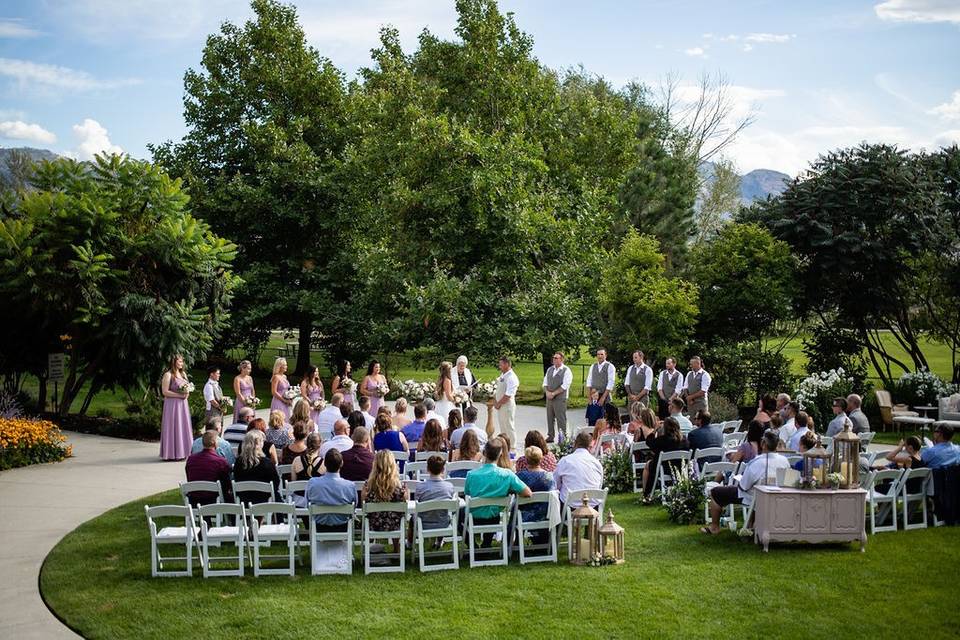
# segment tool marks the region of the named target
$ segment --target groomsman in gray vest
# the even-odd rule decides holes
[[[555,442],[555,425],[566,437],[566,415],[568,391],[572,383],[572,372],[564,363],[564,356],[560,351],[553,355],[552,366],[548,368],[543,380],[543,384],[546,401],[546,415],[548,435],[547,442]]]
[[[644,361],[643,351],[637,350],[632,353],[633,364],[628,369],[624,380],[627,397],[627,409],[628,413],[633,403],[639,401],[644,408],[649,407],[649,398],[653,377],[653,371]]]
[[[674,358],[668,357],[665,362],[666,368],[660,372],[658,379],[657,388],[659,399],[657,409],[657,413],[661,420],[669,416],[670,403],[674,398],[678,398],[683,388],[683,375],[680,371],[676,369]]]
[[[596,394],[598,404],[604,406],[610,402],[610,397],[614,388],[616,377],[616,371],[614,365],[606,360],[607,354],[605,348],[601,348],[596,351],[596,356],[597,362],[591,366],[587,376],[586,385],[591,395]]]
[[[695,418],[700,410],[708,411],[708,393],[711,383],[711,375],[702,368],[702,362],[700,356],[695,356],[690,359],[690,371],[688,371],[685,381],[684,388],[689,416]]]

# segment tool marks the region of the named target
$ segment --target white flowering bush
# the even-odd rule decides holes
[[[812,374],[802,380],[794,392],[794,398],[799,404],[801,409],[813,418],[818,429],[822,430],[832,417],[832,402],[835,397],[845,397],[854,392],[855,378],[848,375],[844,369],[840,367],[829,371]]]
[[[958,386],[947,382],[927,369],[923,368],[915,372],[906,372],[894,383],[891,392],[894,403],[902,403],[912,407],[920,405],[936,405],[939,398],[950,395],[956,392]]]
[[[401,382],[391,379],[389,391],[386,397],[393,399],[403,397],[412,402],[421,402],[427,397],[434,397],[436,390],[436,382],[421,382],[410,379]]]

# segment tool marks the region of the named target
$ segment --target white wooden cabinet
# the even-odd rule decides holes
[[[754,494],[755,542],[762,543],[766,553],[771,541],[815,543],[861,541],[861,551],[865,550],[866,539],[865,520],[865,501],[867,493],[864,489],[842,490],[805,490],[764,486],[757,486]]]

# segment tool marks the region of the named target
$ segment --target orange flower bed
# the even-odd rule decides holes
[[[72,447],[66,444],[66,438],[60,431],[57,425],[50,421],[21,418],[0,418],[0,470],[40,463],[60,461],[72,455]]]

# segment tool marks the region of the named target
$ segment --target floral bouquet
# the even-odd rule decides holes
[[[248,406],[254,408],[258,407],[261,403],[261,399],[254,396],[248,396],[243,402]]]
[[[295,400],[301,396],[300,388],[295,386],[287,389],[287,390],[283,395],[284,398],[288,400]]]
[[[424,390],[421,384],[411,379],[409,379],[399,384],[399,395],[411,401],[418,402],[424,400]]]
[[[321,398],[311,402],[311,408],[315,411],[322,411],[326,407],[326,403],[324,399]]]
[[[493,400],[495,398],[496,386],[492,381],[487,383],[478,383],[475,388],[474,397],[476,400],[485,401]]]
[[[195,387],[194,383],[188,381],[182,388],[181,386],[181,391],[190,394],[188,393],[193,393],[195,391]]]
[[[219,405],[220,413],[224,415],[232,411],[234,407],[234,401],[229,397],[225,396],[219,400]]]
[[[843,480],[843,475],[837,472],[833,472],[835,473],[831,473],[827,476],[827,480],[830,485],[835,488],[839,486]]]
[[[344,378],[341,382],[341,386],[343,389],[345,394],[350,395],[354,395],[357,387],[357,383],[353,380],[349,378]]]
[[[459,405],[465,404],[470,400],[469,395],[466,389],[461,388],[454,390],[453,395],[453,400],[454,404]]]
[[[379,383],[376,388],[376,393],[378,397],[382,398],[386,397],[390,390],[388,383]]]

